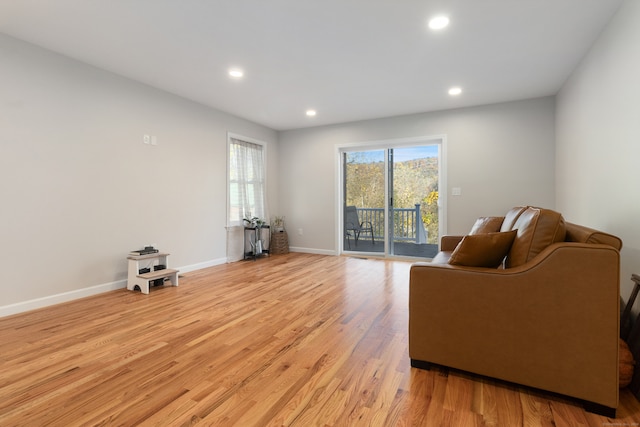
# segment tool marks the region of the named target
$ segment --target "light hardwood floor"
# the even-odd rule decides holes
[[[612,420],[582,411],[581,407],[568,399],[443,369],[424,371],[410,368],[407,347],[407,308],[409,263],[304,254],[290,254],[214,267],[185,274],[178,287],[153,288],[149,295],[120,290],[32,312],[0,319],[0,426],[180,425],[299,426],[522,426],[637,425],[640,420],[640,405],[628,391],[622,390],[618,419]]]

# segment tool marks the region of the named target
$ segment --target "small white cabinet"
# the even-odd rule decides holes
[[[179,270],[168,268],[167,259],[170,253],[156,253],[141,255],[130,255],[127,257],[128,261],[128,271],[127,290],[135,290],[137,286],[143,294],[149,294],[150,282],[155,280],[168,278],[172,286],[178,286],[178,274]],[[144,273],[140,273],[140,269],[149,269],[149,272]],[[156,269],[163,265],[163,269]]]

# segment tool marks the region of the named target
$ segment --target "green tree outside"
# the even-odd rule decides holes
[[[427,157],[398,162],[394,162],[394,207],[413,209],[417,203],[421,205],[421,215],[428,237],[427,243],[437,244],[438,236],[438,157]],[[384,150],[347,153],[346,168],[346,204],[362,208],[375,208],[382,209],[384,205]],[[408,227],[408,224],[395,224],[398,230]]]

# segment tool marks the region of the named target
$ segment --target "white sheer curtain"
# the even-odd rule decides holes
[[[244,226],[243,219],[257,217],[268,221],[267,216],[265,174],[265,146],[258,143],[249,142],[229,135],[228,199],[227,250],[227,262],[237,261],[244,258]]]
[[[231,138],[229,150],[229,226],[243,225],[243,218],[257,217],[266,220],[265,197],[264,151],[262,145]]]

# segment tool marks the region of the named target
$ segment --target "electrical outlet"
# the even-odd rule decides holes
[[[143,143],[146,144],[150,144],[151,140],[151,137],[149,135],[145,134],[144,136],[143,134]]]

